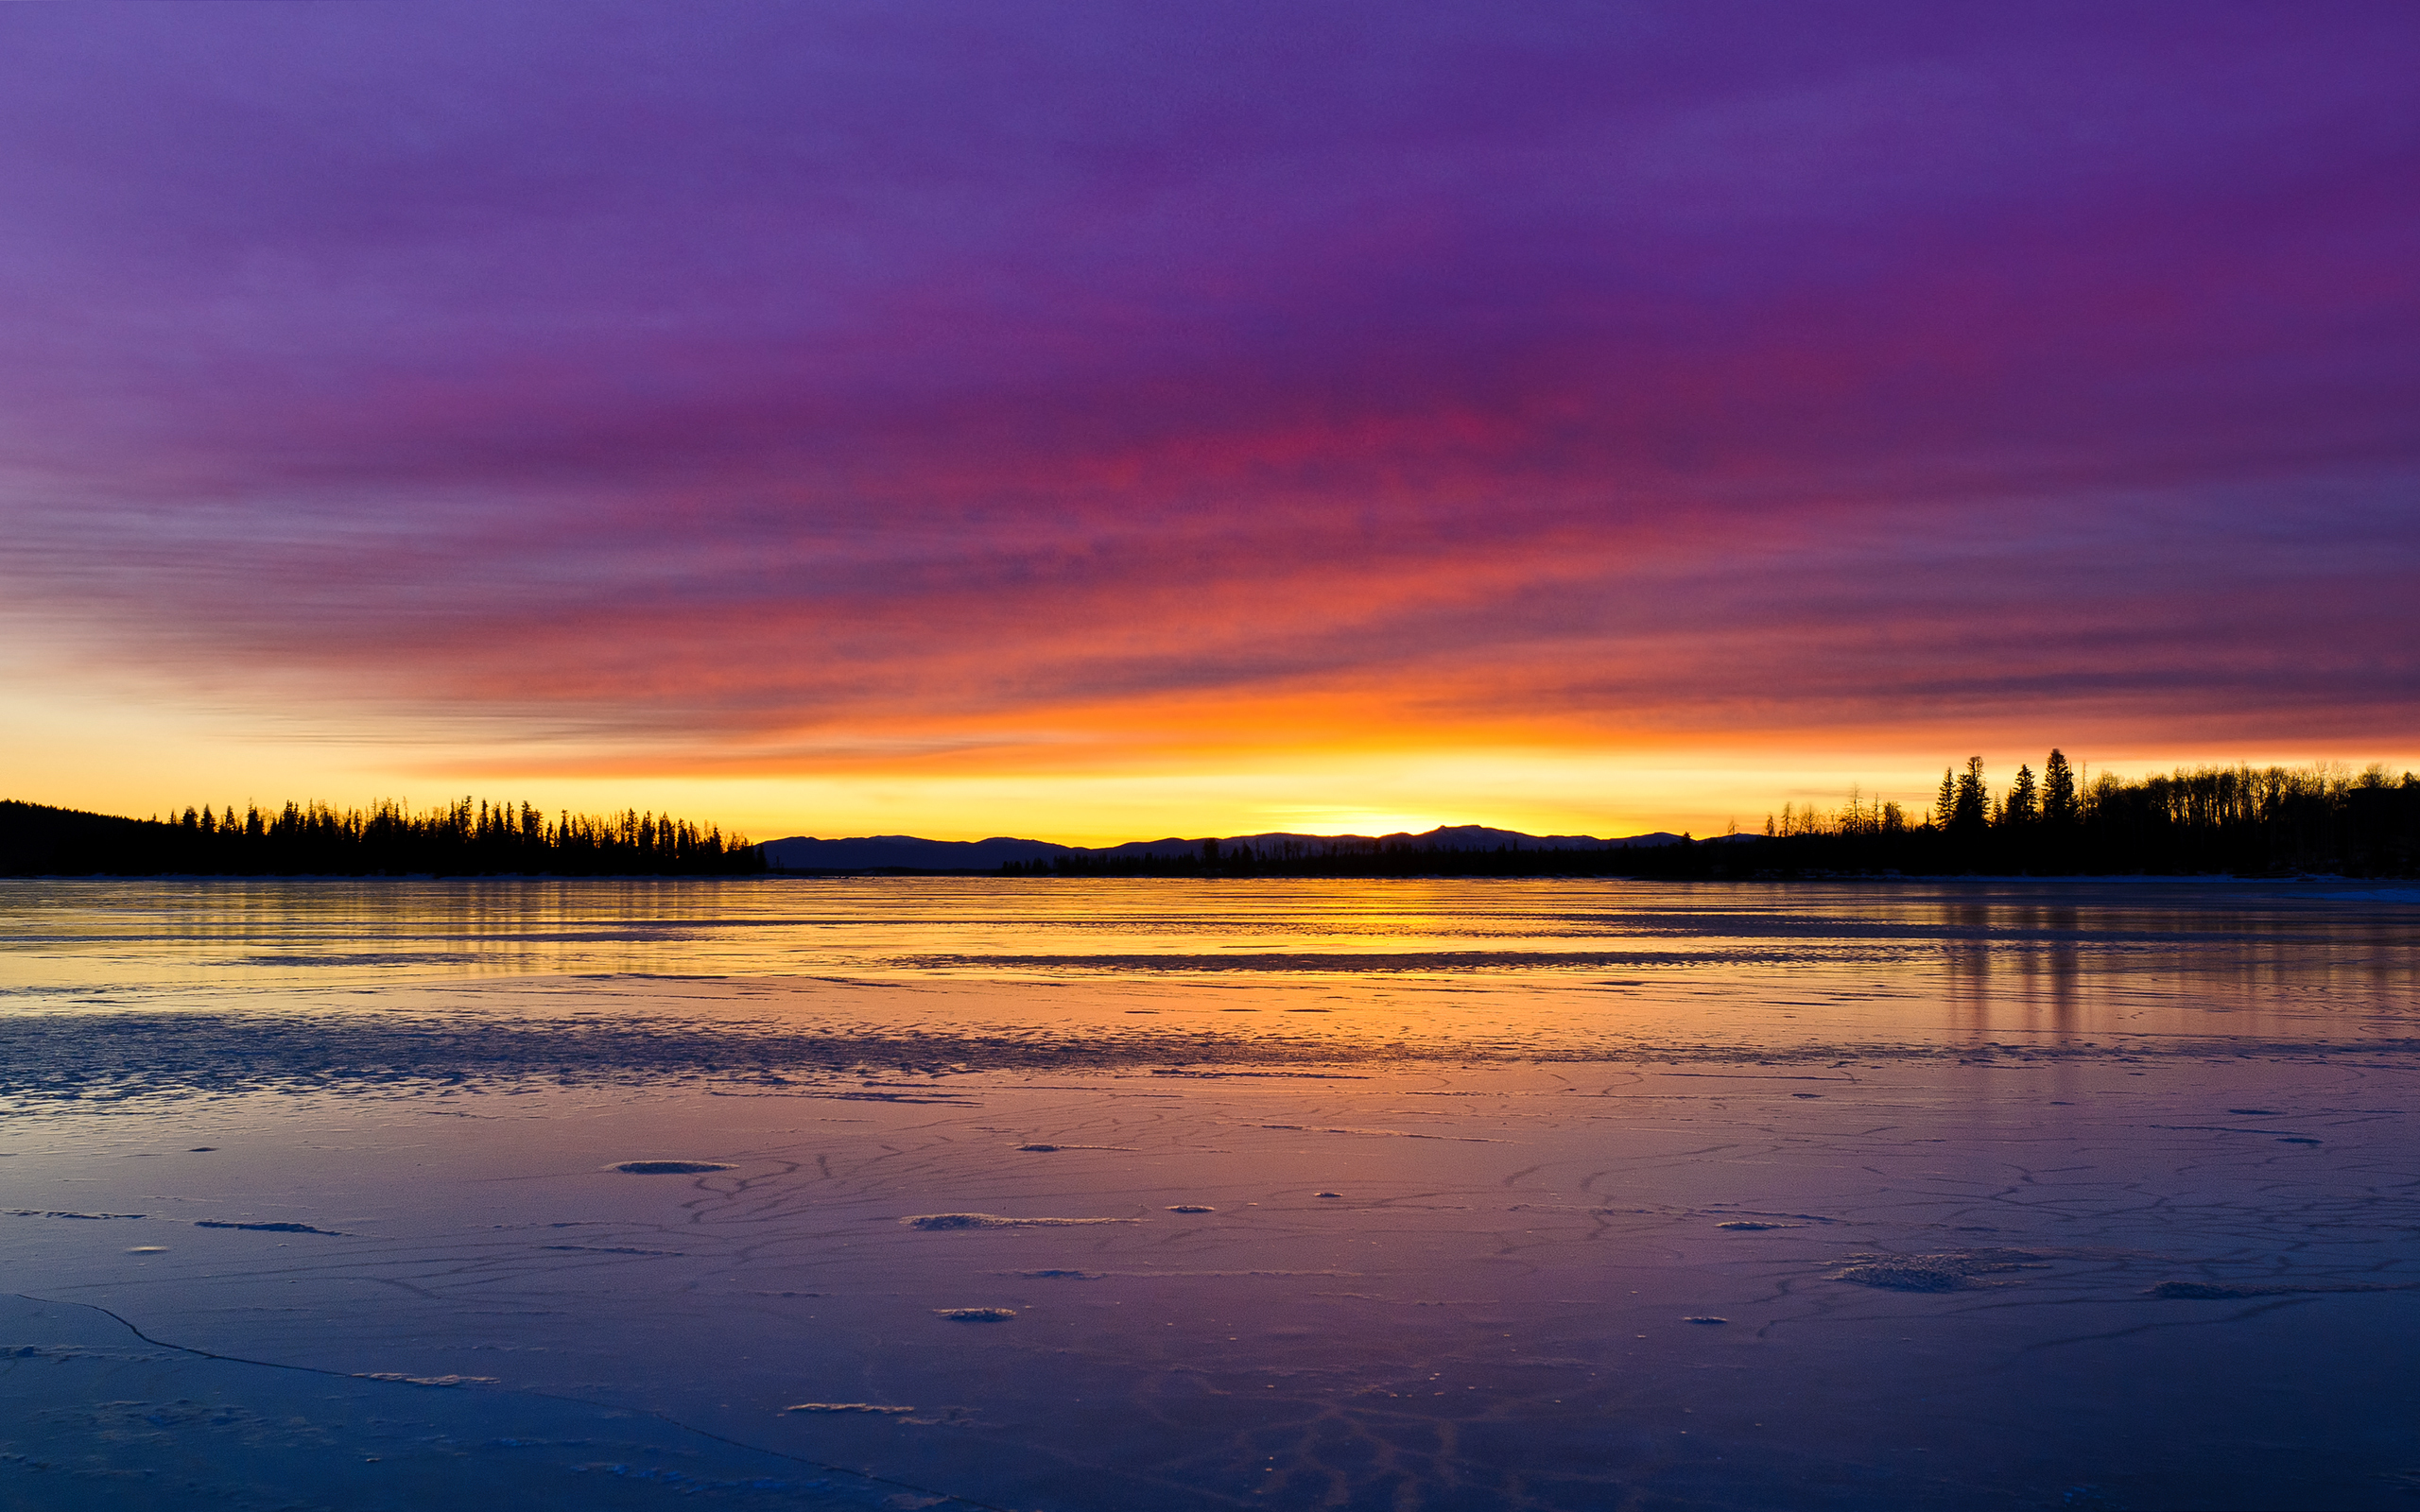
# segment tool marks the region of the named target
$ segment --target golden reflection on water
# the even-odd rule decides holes
[[[1487,1056],[1633,1054],[1654,1048],[1924,1045],[2117,1050],[2188,1039],[2344,1041],[2401,1038],[2412,1002],[2414,895],[2362,887],[2160,883],[1660,885],[1619,882],[1223,882],[890,879],[714,881],[43,882],[0,884],[0,1013],[181,1011],[622,1017],[804,1030],[942,1024],[1078,1036],[1196,1028],[1229,1038],[1265,1034],[1363,1056],[1388,1045],[1463,1044]]]
[[[2220,1504],[2239,1486],[2372,1486],[2397,1465],[2393,1369],[2346,1378],[2346,1363],[2410,1354],[2409,1069],[2415,898],[2385,889],[2126,884],[1666,886],[1613,883],[1203,884],[899,879],[846,883],[0,884],[0,1113],[14,1291],[74,1297],[199,1350],[315,1371],[292,1390],[182,1375],[141,1389],[163,1401],[253,1390],[248,1410],[368,1465],[389,1429],[308,1421],[334,1380],[478,1381],[487,1423],[445,1451],[502,1486],[548,1441],[590,1462],[612,1427],[546,1417],[567,1401],[1011,1505],[1118,1512],[1198,1486],[1197,1505],[1799,1505],[1806,1486],[1916,1487],[1889,1505],[2058,1504],[2068,1487],[2128,1479],[2129,1501]],[[61,1446],[116,1431],[134,1388],[48,1356],[1,1369]],[[800,1401],[915,1406],[916,1416],[786,1413]],[[2252,1379],[2331,1383],[2308,1394],[2246,1393]],[[1025,1220],[922,1228],[942,1213]],[[970,1332],[959,1309],[1013,1314]]]

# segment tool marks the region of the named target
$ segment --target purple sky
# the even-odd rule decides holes
[[[2420,11],[2407,5],[1135,7],[581,4],[0,7],[0,706],[55,720],[62,685],[162,747],[107,779],[163,795],[199,718],[284,749],[282,773],[334,797],[370,780],[669,782],[744,775],[770,826],[781,782],[1027,782],[1279,764],[1519,762],[1516,751],[1651,765],[1756,749],[1767,769],[2063,743],[2116,761],[2193,753],[2390,756],[2420,750]],[[33,799],[78,800],[77,736],[57,730],[55,771],[10,747]],[[1176,784],[1166,827],[1213,826],[1234,804]]]

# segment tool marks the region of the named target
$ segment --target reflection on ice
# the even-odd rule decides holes
[[[2412,909],[2391,901],[2245,885],[1807,887],[644,884],[0,886],[0,1225],[14,1298],[0,1298],[0,1501],[38,1505],[590,1505],[1418,1508],[2394,1505],[2420,1456],[2403,1412],[2402,1359],[2420,1340],[2420,1199],[2411,1191]]]

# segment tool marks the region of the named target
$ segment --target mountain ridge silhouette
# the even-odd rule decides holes
[[[1685,837],[1668,831],[1609,838],[1582,835],[1539,835],[1478,825],[1456,825],[1419,833],[1396,832],[1382,835],[1332,835],[1272,832],[1238,835],[1172,836],[1091,849],[1004,835],[974,841],[940,841],[907,835],[876,835],[827,839],[801,834],[761,843],[761,850],[771,868],[791,871],[853,871],[889,869],[929,871],[994,871],[1005,864],[1068,859],[1118,861],[1202,856],[1204,846],[1216,845],[1221,854],[1236,850],[1301,855],[1364,854],[1390,848],[1457,852],[1471,851],[1630,849],[1673,844]]]

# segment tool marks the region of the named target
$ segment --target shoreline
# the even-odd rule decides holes
[[[1639,882],[1688,885],[1842,884],[1898,885],[2097,883],[2226,883],[2285,885],[2420,882],[2420,873],[2160,871],[2086,872],[1863,872],[1770,868],[1749,875],[1668,875],[1646,872],[1546,870],[1530,871],[1283,871],[1241,870],[1053,872],[883,868],[845,869],[771,869],[754,872],[54,872],[0,874],[0,883],[275,883],[684,882],[720,884],[902,880],[975,880],[1027,883],[1233,883]]]

